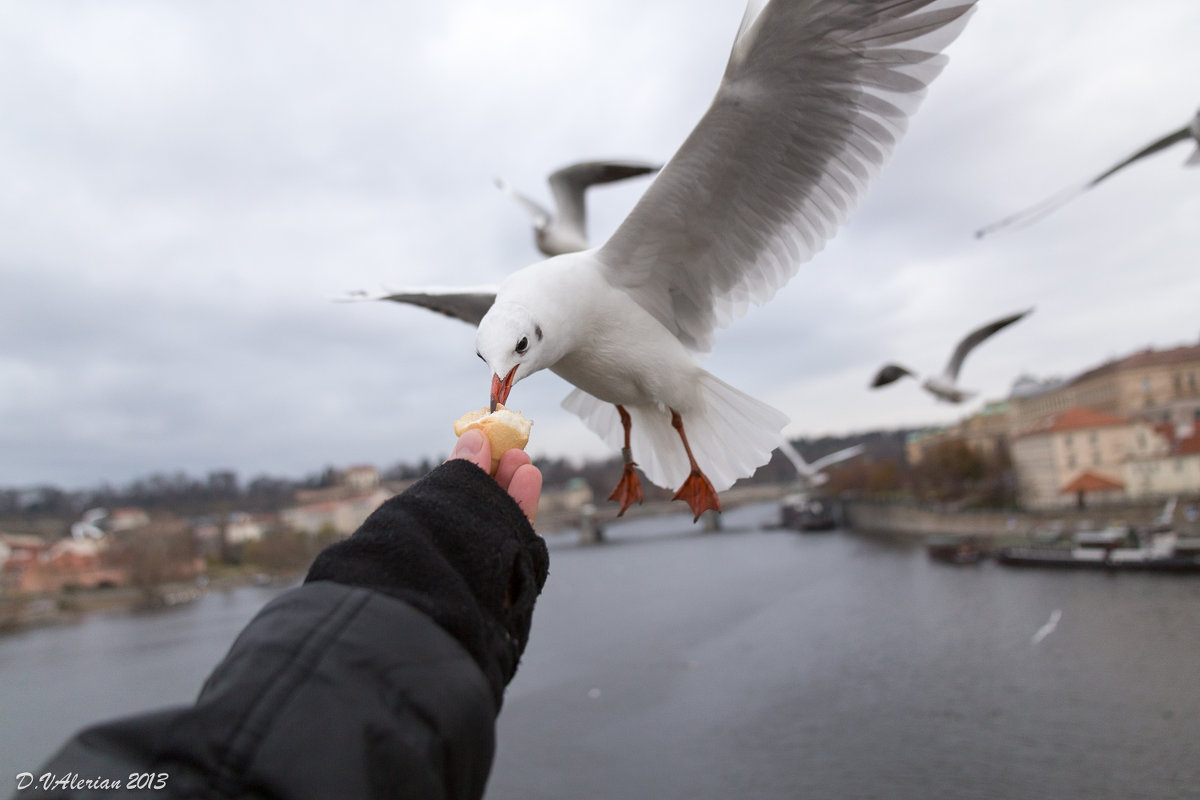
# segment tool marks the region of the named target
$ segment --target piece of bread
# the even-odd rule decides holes
[[[459,418],[454,424],[455,435],[460,437],[469,428],[479,428],[491,442],[491,474],[495,475],[502,455],[510,449],[524,449],[528,441],[532,422],[516,411],[497,404],[496,412],[492,412],[486,407],[468,413]]]

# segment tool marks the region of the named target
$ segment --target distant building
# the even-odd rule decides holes
[[[0,588],[5,593],[19,593],[30,591],[29,587],[37,582],[41,566],[49,547],[48,543],[39,536],[19,534],[0,534]]]
[[[538,507],[538,513],[543,515],[564,514],[578,515],[586,505],[594,503],[594,492],[584,479],[577,477],[569,480],[563,487],[555,489],[551,488],[545,489],[541,494]]]
[[[0,535],[0,588],[11,594],[35,594],[56,592],[66,587],[89,588],[110,585],[121,585],[127,581],[127,572],[111,563],[106,557],[108,544],[105,540],[64,538],[50,544],[35,536]]]
[[[985,458],[993,458],[1007,446],[1011,423],[1008,401],[994,401],[985,404],[981,410],[962,420],[955,426],[958,436],[977,454]]]
[[[241,544],[248,542],[261,540],[269,525],[266,517],[253,515],[242,512],[235,512],[228,515],[225,533],[226,541],[231,544]]]
[[[368,465],[359,465],[342,470],[339,483],[358,492],[369,492],[381,486],[381,475],[376,467]]]
[[[908,465],[914,467],[923,462],[930,451],[939,445],[960,438],[956,428],[946,427],[937,427],[912,431],[907,434],[905,441],[905,459]]]
[[[1200,430],[1193,430],[1190,436],[1173,442],[1168,453],[1154,457],[1132,458],[1123,465],[1123,472],[1127,493],[1132,497],[1165,497],[1200,493]]]
[[[105,527],[111,534],[143,527],[150,523],[150,518],[147,512],[140,508],[129,507],[125,508],[115,508],[110,511],[105,522]]]
[[[1147,349],[1088,370],[1066,381],[1052,380],[1041,384],[1025,375],[1015,384],[1009,400],[1011,411],[1011,430],[1017,432],[1031,428],[1046,417],[1080,406],[1104,413],[1167,423],[1178,428],[1191,429],[1200,418],[1200,343],[1163,350]]]
[[[1147,421],[1125,417],[1077,406],[1050,416],[1011,439],[1010,452],[1017,473],[1021,502],[1029,508],[1042,508],[1078,504],[1090,496],[1102,500],[1115,500],[1127,496],[1126,462],[1134,460],[1154,460],[1165,456],[1170,451],[1170,439],[1164,432]]]
[[[321,489],[296,491],[296,505],[280,511],[281,522],[287,527],[297,531],[313,534],[328,530],[342,536],[347,536],[354,532],[373,511],[408,484],[384,486],[377,469],[369,466],[356,466],[338,473],[338,485]]]

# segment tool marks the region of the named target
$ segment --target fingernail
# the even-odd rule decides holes
[[[462,434],[459,438],[454,449],[453,456],[460,457],[470,458],[479,454],[482,450],[484,442],[484,435],[478,429],[469,429]]]

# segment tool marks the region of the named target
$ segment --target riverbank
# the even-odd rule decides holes
[[[124,614],[152,611],[194,602],[209,593],[223,592],[246,586],[262,586],[285,585],[299,579],[299,573],[269,575],[259,571],[239,570],[223,570],[220,575],[195,581],[167,583],[151,587],[111,587],[69,590],[51,594],[0,598],[0,636],[16,633],[35,628],[73,623],[91,614]]]
[[[1097,530],[1112,524],[1126,525],[1141,530],[1152,525],[1162,510],[1162,502],[1157,500],[1138,503],[1112,504],[1081,509],[1067,508],[1040,511],[1010,510],[966,510],[945,506],[920,505],[909,502],[853,499],[841,501],[842,516],[845,526],[857,532],[915,539],[946,536],[967,536],[990,539],[1026,539],[1042,531],[1056,529],[1068,534],[1076,531]]]

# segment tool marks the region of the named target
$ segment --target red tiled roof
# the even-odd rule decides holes
[[[1070,494],[1081,492],[1112,490],[1121,490],[1125,488],[1123,482],[1117,481],[1090,471],[1085,471],[1059,490],[1061,494]]]
[[[1093,410],[1082,406],[1076,406],[1046,419],[1040,424],[1029,430],[1025,431],[1022,435],[1033,435],[1099,427],[1107,427],[1126,424],[1131,421],[1127,418]]]
[[[1200,454],[1200,429],[1199,427],[1193,435],[1178,442],[1176,454],[1181,455]]]

